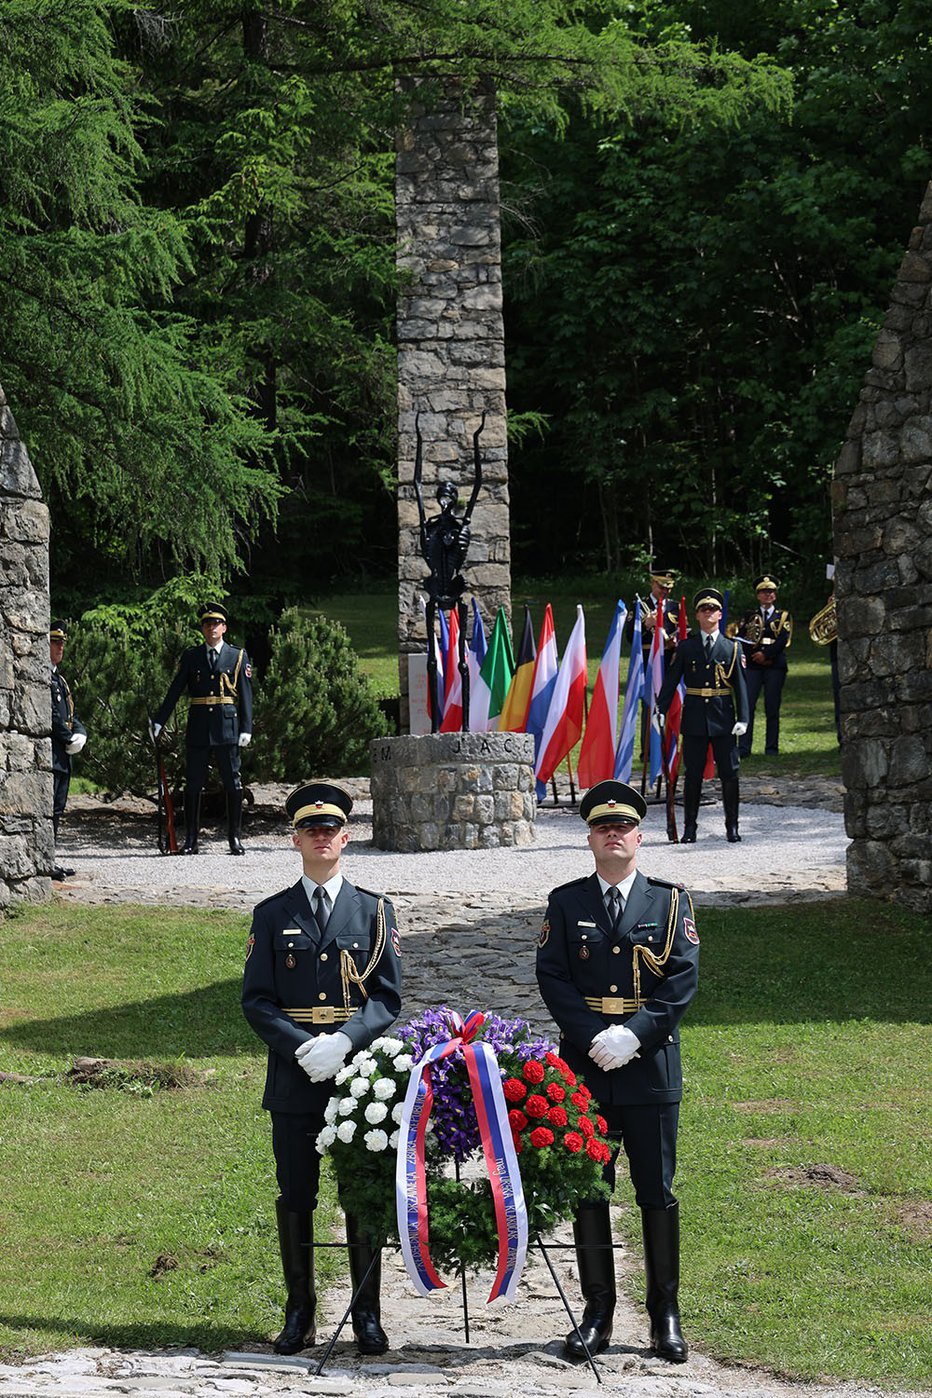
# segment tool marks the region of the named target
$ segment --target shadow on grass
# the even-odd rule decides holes
[[[268,1337],[242,1328],[204,1324],[183,1325],[164,1322],[101,1325],[87,1318],[0,1313],[0,1327],[37,1336],[65,1336],[79,1344],[95,1344],[118,1350],[161,1350],[169,1347],[194,1348],[208,1354],[217,1354],[226,1349],[241,1349],[253,1352],[259,1347],[271,1349]],[[0,1353],[22,1355],[23,1347],[0,1341]]]
[[[171,994],[76,1014],[12,1023],[0,1030],[0,1039],[34,1051],[64,1055],[127,1058],[199,1058],[257,1052],[262,1046],[243,1016],[240,1003],[241,979],[223,980],[188,992]]]

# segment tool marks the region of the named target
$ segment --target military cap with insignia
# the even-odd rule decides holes
[[[763,590],[777,590],[779,585],[777,580],[772,577],[770,573],[765,573],[757,578],[754,583],[754,587],[756,592]]]
[[[287,797],[285,805],[293,827],[298,828],[318,826],[342,826],[346,823],[353,805],[352,797],[345,789],[333,783],[323,782],[311,782],[298,787]]]
[[[49,634],[49,640],[66,641],[68,633],[66,623],[59,621],[53,621],[50,627]]]
[[[198,613],[198,620],[201,625],[208,620],[213,620],[220,621],[224,623],[228,623],[228,615],[226,610],[221,604],[211,603],[200,607]]]
[[[629,820],[639,824],[646,814],[647,804],[639,792],[628,784],[614,780],[604,780],[589,789],[580,803],[580,814],[589,826],[617,822],[622,819]]]
[[[702,605],[711,605],[719,609],[724,609],[724,598],[722,593],[716,589],[711,587],[702,587],[694,594],[693,603],[694,610],[698,610]]]
[[[675,573],[671,570],[661,570],[659,571],[651,571],[649,574],[651,581],[668,588],[672,588],[675,584]]]

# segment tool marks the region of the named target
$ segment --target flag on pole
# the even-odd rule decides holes
[[[471,702],[470,729],[475,732],[494,731],[497,727],[502,705],[514,672],[513,650],[505,612],[503,606],[498,612],[490,641],[477,678],[474,712]]]
[[[450,610],[445,672],[443,716],[440,727],[440,732],[460,732],[462,727],[462,677],[459,668],[459,617],[457,607]]]
[[[535,770],[538,786],[544,788],[560,763],[577,743],[582,732],[587,680],[587,660],[585,634],[585,620],[582,606],[578,604],[576,621],[566,646],[553,691],[540,746],[540,754]]]
[[[524,731],[531,694],[531,688],[536,651],[530,609],[526,603],[524,627],[517,660],[517,666],[499,721],[499,731]]]
[[[662,738],[659,722],[657,700],[663,683],[664,669],[664,649],[665,635],[662,606],[658,606],[650,655],[650,667],[649,674],[646,678],[646,689],[648,700],[649,744],[649,782],[651,786],[655,785],[662,773],[663,766],[662,749]]]
[[[541,742],[559,667],[556,638],[551,605],[547,603],[539,639],[532,678],[531,695],[525,726],[525,731],[534,735],[534,762],[536,771],[541,748]],[[537,787],[538,800],[542,800],[546,793],[546,788],[538,780]]]
[[[730,589],[725,589],[723,593],[723,600],[722,615],[719,623],[721,634],[725,636],[729,609]]]
[[[626,688],[621,720],[619,740],[615,756],[614,776],[616,780],[630,781],[640,705],[644,689],[645,677],[641,639],[642,633],[640,598],[636,595],[634,607],[634,626]]]
[[[445,653],[435,631],[432,635],[427,633],[427,642],[426,649],[429,656],[432,646],[437,666],[437,690],[440,703],[441,717],[443,713],[445,688],[444,677],[444,657]],[[429,673],[426,679],[426,710],[428,717],[432,717]],[[423,597],[418,593],[418,599],[425,623],[425,632],[427,625],[427,608]],[[446,625],[442,610],[438,610],[441,626],[441,636],[443,636]]]
[[[470,687],[469,731],[476,731],[473,716],[480,669],[487,652],[487,643],[482,619],[475,596],[472,600],[473,620],[472,630],[467,652],[467,663]]]
[[[613,777],[617,736],[617,723],[620,686],[620,652],[626,609],[623,600],[618,599],[600,665],[577,764],[577,775],[581,789],[591,787],[599,781]]]
[[[667,747],[667,757],[670,783],[675,783],[678,775],[680,756],[678,745],[681,726],[683,701],[685,697],[685,678],[681,678],[680,682],[673,696],[668,709],[665,728],[665,740]],[[686,637],[688,629],[685,596],[681,596],[679,608],[677,632],[678,643]]]

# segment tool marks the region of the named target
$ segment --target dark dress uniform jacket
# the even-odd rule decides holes
[[[706,655],[701,632],[693,634],[681,640],[667,670],[658,701],[659,709],[666,714],[681,678],[685,678],[687,692],[684,698],[681,725],[681,735],[708,738],[730,735],[736,721],[748,723],[748,699],[739,643],[725,637],[719,631],[709,659]],[[726,690],[723,694],[691,694],[689,690]]]
[[[165,699],[153,719],[162,726],[166,723],[182,693],[187,692],[190,698],[234,699],[233,703],[189,704],[185,742],[191,747],[212,747],[237,744],[240,732],[252,732],[252,688],[251,665],[245,650],[228,645],[225,641],[221,645],[216,672],[211,670],[205,643],[185,651]]]
[[[678,634],[679,616],[679,607],[668,598],[658,605],[652,596],[647,602],[641,601],[640,605],[642,618],[648,612],[659,608],[662,614],[663,629],[667,644],[675,640]],[[628,614],[625,622],[623,636],[629,642],[633,637],[635,617],[633,608]],[[653,630],[642,630],[642,647],[648,652],[653,644]]]
[[[678,1024],[697,989],[699,948],[690,895],[680,887],[636,873],[618,929],[613,933],[596,874],[556,888],[550,896],[537,955],[537,977],[541,994],[561,1032],[561,1053],[602,1104],[634,1106],[679,1102],[683,1092]],[[641,1041],[640,1057],[609,1073],[599,1069],[587,1053],[596,1034],[614,1023],[624,1023]],[[606,1011],[586,1003],[605,996],[616,1002]]]
[[[400,1011],[400,947],[391,901],[383,899],[385,936],[378,947],[378,896],[343,881],[323,934],[319,928],[301,881],[256,906],[248,943],[242,997],[244,1016],[269,1049],[263,1108],[276,1113],[322,1113],[332,1092],[332,1080],[313,1084],[294,1057],[295,1050],[310,1037],[339,1030],[350,1038],[356,1053],[392,1026]],[[311,1021],[310,1011],[336,1007],[337,1017],[330,1023]],[[378,955],[361,987],[345,975],[347,965],[362,975],[377,951]],[[351,1017],[344,1018],[348,1000]]]
[[[761,650],[770,662],[769,668],[786,671],[788,667],[786,653],[792,638],[792,619],[788,611],[775,607],[768,619],[764,620],[761,610],[757,608],[743,615],[737,629],[737,634],[742,637],[747,637],[749,629],[753,623],[755,635],[759,621],[761,634],[758,644],[746,644],[743,648],[746,653],[748,665],[755,664],[751,659],[751,654],[756,650]]]
[[[60,773],[70,773],[72,769],[71,757],[65,749],[76,734],[83,734],[87,731],[85,727],[75,715],[73,699],[68,683],[57,668],[51,675],[51,719],[52,765],[53,771]]]

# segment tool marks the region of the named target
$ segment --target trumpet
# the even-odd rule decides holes
[[[837,618],[834,593],[824,607],[815,614],[809,623],[809,630],[810,636],[814,643],[821,646],[829,644],[837,639]]]

